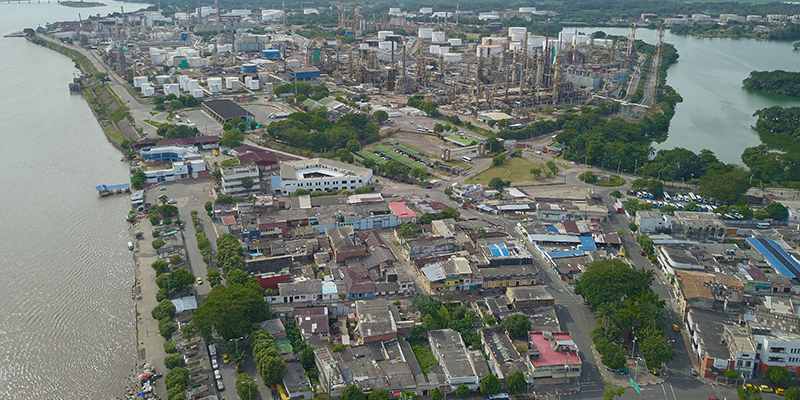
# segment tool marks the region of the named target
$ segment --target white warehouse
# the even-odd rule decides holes
[[[299,189],[330,191],[346,189],[351,191],[359,187],[370,185],[372,180],[372,170],[367,168],[359,167],[349,164],[322,158],[315,158],[281,163],[280,170],[280,189],[283,195],[288,195]]]

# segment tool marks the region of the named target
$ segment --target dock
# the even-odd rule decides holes
[[[129,183],[124,184],[112,185],[109,186],[105,185],[99,185],[95,188],[100,196],[104,197],[112,195],[130,193],[131,187]]]

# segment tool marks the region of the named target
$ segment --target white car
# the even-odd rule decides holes
[[[216,359],[212,359],[211,361],[212,369],[216,370],[220,368],[219,367],[218,363]]]
[[[221,376],[220,372],[217,368],[214,372],[215,379],[220,380],[222,379]]]
[[[216,382],[218,389],[218,390],[223,391],[225,390],[225,387],[221,379],[217,379]]]

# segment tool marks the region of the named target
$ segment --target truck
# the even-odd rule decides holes
[[[285,118],[289,116],[291,114],[287,112],[274,112],[276,113],[271,113],[269,116],[270,119],[276,119]]]
[[[617,199],[614,204],[615,213],[616,212],[622,212],[624,208],[623,209],[623,205],[619,199]]]

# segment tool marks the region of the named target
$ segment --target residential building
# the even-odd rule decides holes
[[[484,345],[484,352],[489,358],[489,368],[500,380],[504,380],[513,373],[519,371],[525,374],[529,373],[529,369],[526,362],[523,360],[518,351],[514,346],[508,334],[503,326],[497,326],[490,328],[484,328],[480,330],[482,341]]]
[[[532,310],[539,307],[551,306],[555,306],[555,299],[549,292],[546,286],[527,286],[523,287],[509,287],[506,292],[506,295],[510,303],[514,305],[514,310]]]
[[[676,301],[682,314],[688,309],[706,310],[724,313],[740,312],[744,296],[744,284],[739,280],[729,277],[715,275],[703,272],[685,271],[677,271],[676,288]]]
[[[341,262],[352,257],[360,257],[365,255],[367,251],[365,244],[354,242],[354,231],[352,227],[335,227],[326,230],[326,235],[330,242],[334,257],[334,261]]]
[[[673,232],[682,233],[685,238],[699,238],[714,241],[723,241],[727,233],[727,226],[711,212],[700,212],[674,211]]]
[[[767,368],[773,367],[777,367],[786,369],[791,372],[794,378],[800,377],[800,336],[799,334],[758,326],[750,326],[753,339],[757,345],[758,353],[756,371],[763,377]]]
[[[357,300],[355,304],[357,319],[357,323],[356,330],[359,336],[359,342],[363,344],[380,341],[386,341],[396,339],[397,335],[397,325],[392,314],[390,313],[388,302],[382,299],[375,299],[371,300]]]
[[[328,192],[342,189],[353,190],[359,187],[372,185],[372,170],[367,168],[359,167],[349,164],[321,158],[284,162],[280,165],[280,190],[285,196],[299,189],[306,189],[312,191],[319,190]]]
[[[526,286],[534,285],[538,284],[541,276],[540,271],[534,266],[505,266],[507,267],[485,268],[480,268],[477,275],[480,275],[481,282],[483,289],[490,289],[507,287]],[[478,283],[476,281],[476,287],[480,287]],[[478,276],[473,279],[478,279]]]
[[[399,201],[397,202],[389,202],[388,205],[394,215],[396,215],[400,223],[407,222],[417,222],[417,215],[413,211],[409,209],[405,202]]]
[[[703,271],[705,268],[699,261],[692,247],[684,245],[660,245],[655,247],[655,254],[659,264],[666,273],[671,275],[675,275],[677,270],[694,270]]]
[[[479,390],[481,376],[476,372],[475,364],[483,364],[483,369],[487,368],[486,361],[483,357],[473,358],[468,351],[459,332],[449,329],[433,330],[428,333],[430,346],[436,359],[443,370],[445,375],[445,383],[453,390],[463,383],[472,390]],[[477,370],[481,370],[479,365]]]
[[[246,197],[250,194],[257,194],[261,192],[260,177],[259,179],[260,172],[256,165],[250,164],[231,167],[221,167],[222,178],[221,183],[222,193],[234,196],[242,196]],[[249,188],[245,186],[252,184]]]
[[[646,234],[659,233],[671,230],[671,219],[666,218],[660,211],[640,211],[642,210],[636,212],[635,219],[635,223],[638,228],[638,232]]]
[[[299,307],[294,309],[294,317],[298,328],[303,336],[308,337],[314,335],[319,335],[325,339],[330,331],[328,309],[327,307]]]
[[[247,145],[242,145],[231,150],[231,154],[235,153],[234,155],[238,158],[240,165],[249,164],[255,164],[263,171],[268,171],[278,167],[280,162],[273,154],[266,150]]]
[[[477,289],[473,277],[473,271],[468,260],[463,257],[454,257],[441,261],[437,261],[426,265],[420,269],[424,278],[423,283],[428,286],[429,291],[435,292],[436,291],[447,290],[451,291],[472,290]]]
[[[280,319],[274,318],[276,319],[265,320],[260,323],[261,328],[267,331],[275,338],[286,338],[286,331],[284,326]]]
[[[577,353],[578,348],[573,341],[569,333],[531,332],[529,336],[529,350],[528,354],[532,377],[534,381],[544,385],[546,382],[555,383],[554,381],[542,381],[542,379],[555,379],[562,380],[566,379],[579,378],[581,374],[581,360]]]
[[[173,162],[171,168],[153,169],[144,169],[146,183],[152,183],[172,181],[189,178],[200,178],[207,170],[206,165],[201,154],[193,146],[182,146],[173,145],[169,146],[159,146],[144,148],[138,152],[143,160],[150,162],[164,161],[168,160]]]
[[[313,302],[320,301],[322,294],[322,281],[318,279],[305,279],[292,282],[278,283],[278,290],[279,294],[276,296],[268,296],[267,298],[270,303],[292,303]]]
[[[314,398],[314,393],[309,379],[306,375],[301,362],[286,362],[286,371],[282,379],[282,383],[278,387],[278,391],[282,400],[305,400]]]
[[[367,344],[347,348],[339,352],[332,352],[328,346],[315,349],[315,361],[319,371],[320,384],[330,394],[332,398],[340,396],[343,389],[348,385],[353,384],[363,391],[368,392],[381,389],[389,391],[390,395],[397,397],[404,391],[420,392],[421,396],[429,395],[426,390],[419,390],[415,374],[412,370],[420,371],[419,367],[408,343],[394,340],[372,342]],[[426,379],[420,372],[418,376],[422,384]]]

